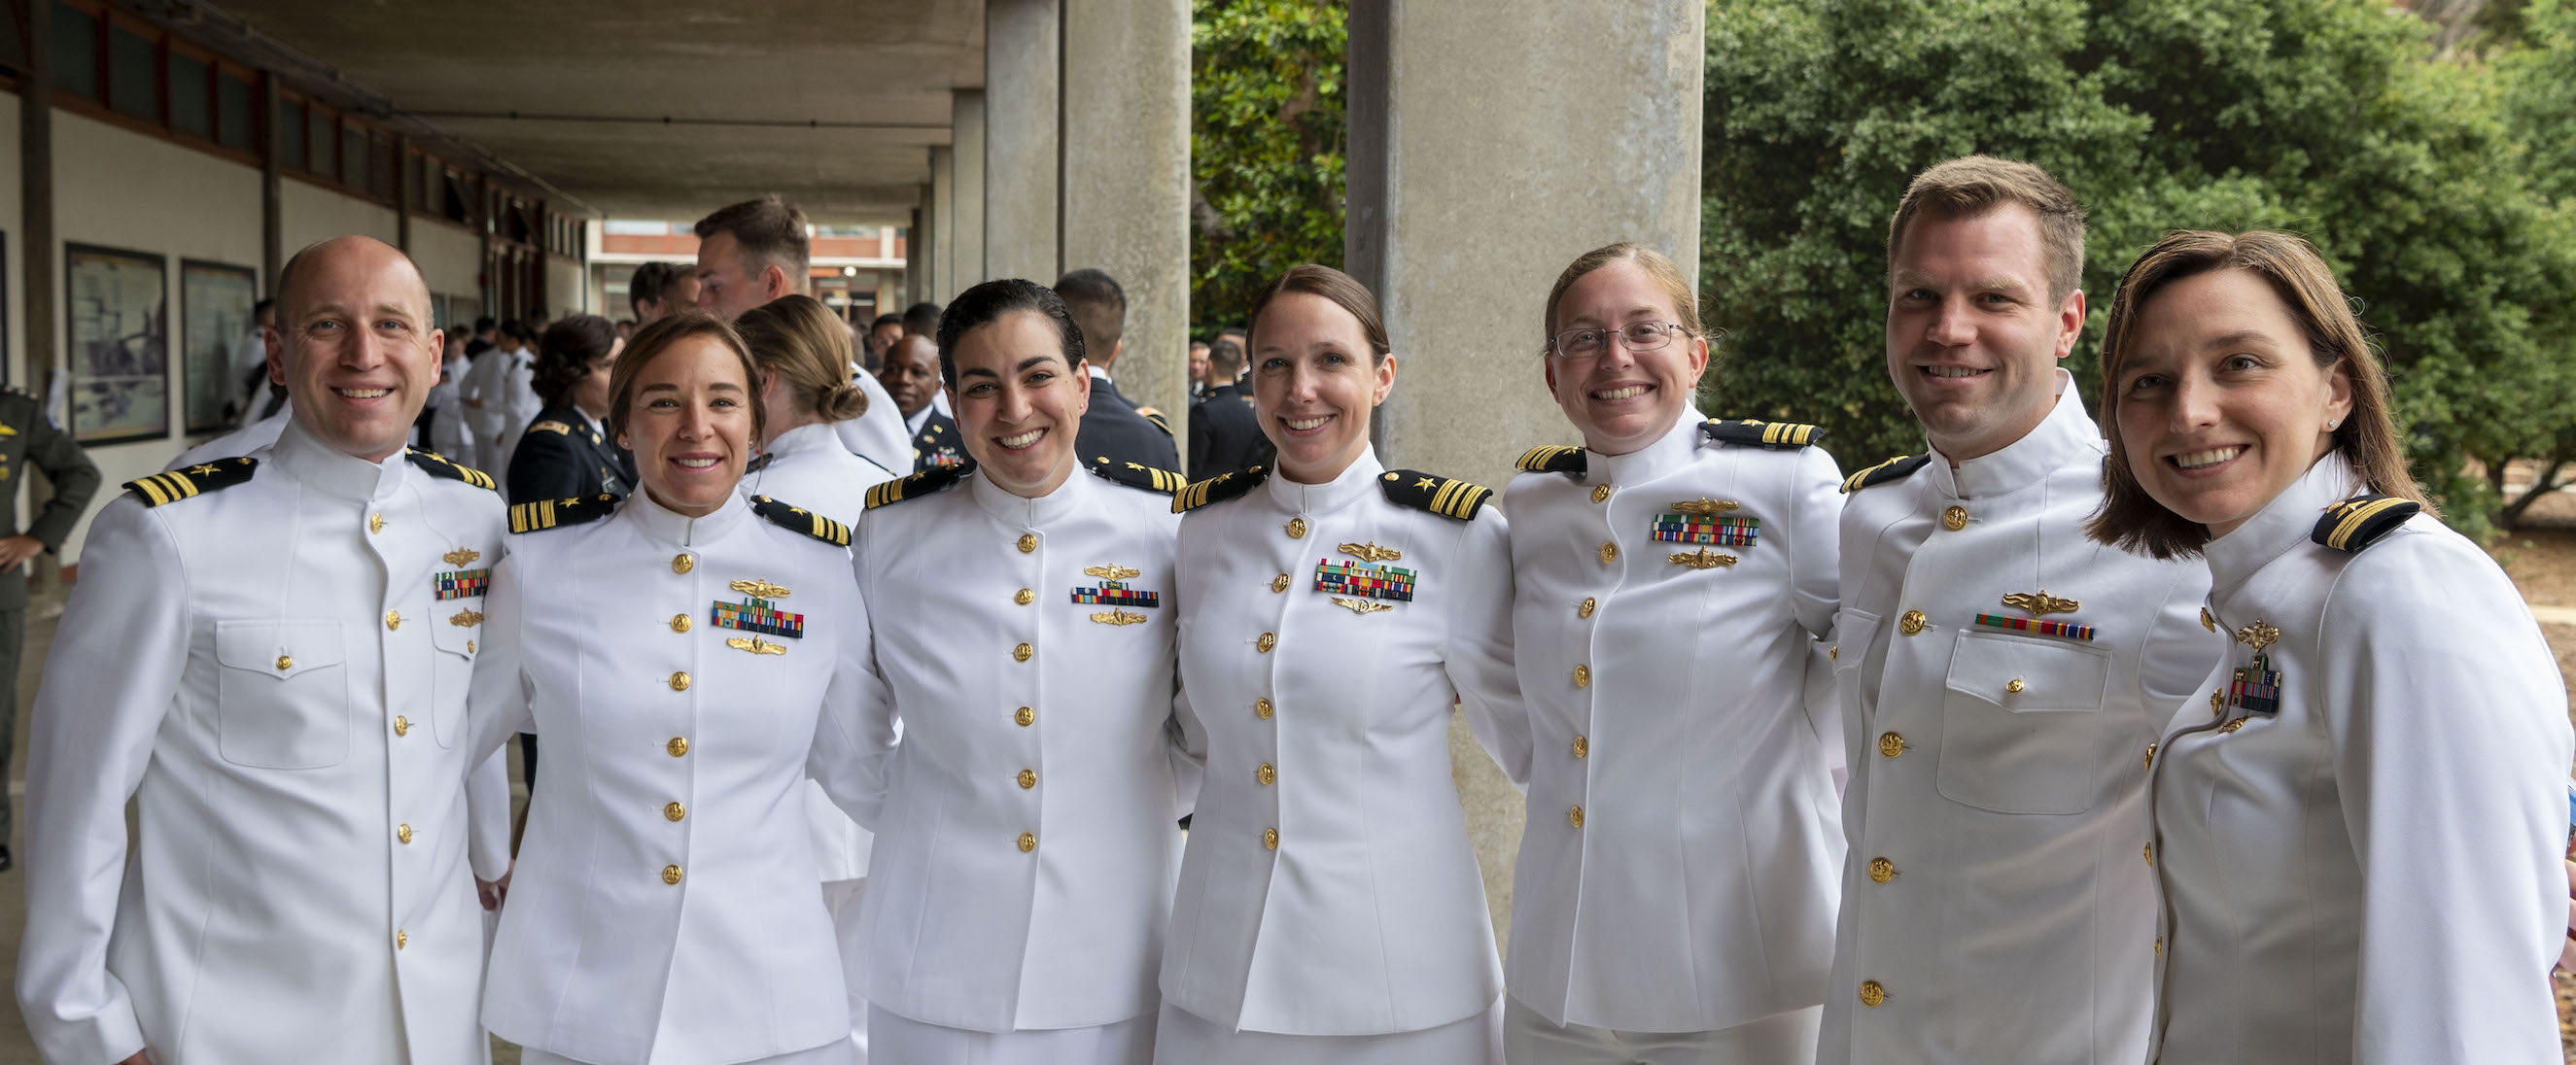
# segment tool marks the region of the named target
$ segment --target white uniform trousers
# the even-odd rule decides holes
[[[1155,1065],[1474,1065],[1498,1065],[1502,1060],[1503,1007],[1500,1000],[1483,1012],[1435,1028],[1376,1035],[1299,1035],[1251,1031],[1234,1031],[1165,1002],[1161,1010],[1154,1056]]]
[[[854,1051],[849,1043],[843,1042],[781,1055],[747,1060],[734,1065],[852,1065]],[[589,1065],[576,1059],[533,1048],[523,1048],[521,1060],[522,1065]]]
[[[825,904],[831,918],[844,969],[852,1032],[851,1044],[858,1054],[853,1065],[868,1065],[867,1023],[869,1008],[861,993],[861,961],[865,935],[859,918],[866,880],[862,877],[848,880],[822,881],[821,886]]]
[[[1505,1060],[1511,1065],[1809,1065],[1816,1060],[1822,1005],[1783,1012],[1719,1030],[1695,1032],[1659,1033],[1605,1029],[1576,1024],[1556,1025],[1507,994],[1504,1024]]]
[[[884,1065],[1148,1065],[1155,1060],[1156,1017],[1148,1014],[1105,1025],[1063,1029],[985,1032],[925,1023],[870,1006],[867,1024],[874,1047],[874,1060]]]

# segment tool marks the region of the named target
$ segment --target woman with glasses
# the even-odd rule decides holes
[[[2566,693],[2550,649],[2511,581],[2481,549],[2437,520],[2409,473],[2391,416],[2387,380],[2348,298],[2314,248],[2293,235],[2176,232],[2147,251],[2127,272],[2112,308],[2102,353],[2109,447],[2104,504],[2088,529],[2096,540],[2160,558],[2201,555],[2214,585],[2202,622],[2234,639],[2227,655],[2149,754],[2150,861],[2160,882],[2158,997],[2150,1056],[2175,1065],[2228,1062],[2559,1062],[2561,1053],[2548,972],[2558,952],[2571,740]]]
[[[1527,821],[1516,868],[1505,1039],[1511,1063],[1805,1063],[1814,1060],[1844,849],[1830,768],[1838,740],[1808,714],[1810,668],[1835,617],[1840,473],[1808,425],[1706,419],[1693,400],[1711,356],[1688,278],[1664,255],[1628,242],[1589,251],[1566,268],[1545,300],[1544,381],[1584,444],[1531,450],[1506,492],[1516,590],[1513,615],[1518,674],[1531,732],[1526,763],[1506,768],[1527,786]]]
[[[1257,1062],[1273,1065],[1486,1065],[1499,1060],[1500,978],[1480,873],[1453,784],[1448,738],[1452,705],[1462,702],[1471,730],[1512,765],[1519,712],[1509,656],[1512,581],[1505,524],[1481,486],[1382,465],[1371,450],[1369,416],[1393,388],[1397,369],[1375,301],[1360,284],[1334,269],[1307,264],[1288,271],[1256,302],[1250,319],[1254,412],[1279,453],[1276,471],[1257,467],[1184,488],[1175,574],[1185,745],[1205,766],[1163,954],[1155,1061],[1169,1065]]]

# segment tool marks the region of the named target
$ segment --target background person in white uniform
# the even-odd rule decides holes
[[[2097,539],[2158,557],[2203,556],[2214,578],[2209,614],[2235,640],[2198,697],[2184,703],[2154,760],[2150,791],[2163,910],[2154,1057],[2172,1064],[2292,1061],[2542,1063],[2562,1061],[2548,972],[2561,915],[2568,765],[2576,750],[2555,658],[2509,579],[2483,551],[2436,520],[2405,467],[2385,376],[2347,296],[2315,250],[2297,236],[2176,232],[2145,252],[2127,274],[2110,314],[2103,359],[2113,464]]]
[[[1279,453],[1279,471],[1245,470],[1186,488],[1179,550],[1180,650],[1190,748],[1205,764],[1165,951],[1156,1060],[1167,1065],[1250,1062],[1278,1065],[1485,1065],[1500,1060],[1501,980],[1482,883],[1453,782],[1448,733],[1454,704],[1500,765],[1527,765],[1527,736],[1510,659],[1512,586],[1508,533],[1483,486],[1381,465],[1370,446],[1369,414],[1391,391],[1397,374],[1377,305],[1363,286],[1335,269],[1308,264],[1288,271],[1256,302],[1252,317],[1255,409]]]
[[[1516,663],[1532,734],[1525,778],[1529,812],[1515,878],[1505,1043],[1514,1064],[1813,1065],[1844,848],[1831,767],[1842,736],[1809,716],[1809,669],[1835,616],[1841,475],[1811,426],[1704,419],[1692,399],[1711,357],[1689,279],[1660,252],[1621,242],[1582,255],[1564,270],[1545,302],[1542,365],[1546,383],[1585,446],[1535,449],[1507,490],[1514,567]]]
[[[495,945],[482,1016],[493,1033],[523,1046],[530,1065],[570,1061],[600,1065],[844,1065],[853,1060],[846,993],[803,817],[803,780],[809,772],[853,800],[860,753],[849,728],[876,689],[866,669],[867,620],[847,575],[846,527],[788,504],[739,500],[735,487],[763,421],[755,368],[732,329],[692,310],[641,329],[611,375],[610,432],[637,453],[642,488],[622,502],[538,501],[512,507],[510,553],[494,571],[484,654],[474,673],[472,752],[486,756],[523,727],[540,729],[547,753]]]

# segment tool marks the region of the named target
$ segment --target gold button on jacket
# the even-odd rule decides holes
[[[674,556],[670,564],[672,571],[676,574],[686,574],[692,571],[695,565],[695,559],[691,554],[682,553]]]
[[[1254,706],[1256,716],[1262,719],[1268,719],[1272,717],[1274,712],[1274,703],[1269,699],[1265,697],[1256,699]]]
[[[396,736],[407,736],[410,727],[407,717],[398,714],[394,719],[393,726]]]
[[[1883,884],[1890,882],[1896,874],[1896,868],[1891,860],[1881,857],[1871,859],[1868,865],[1868,875],[1873,882]]]
[[[1285,527],[1287,535],[1293,539],[1302,539],[1306,534],[1308,526],[1306,521],[1302,518],[1292,518]]]
[[[684,873],[681,866],[674,864],[664,866],[660,877],[666,885],[677,885],[682,881]]]
[[[1588,619],[1594,616],[1598,605],[1596,597],[1586,597],[1578,607],[1578,617]]]
[[[1910,636],[1920,634],[1927,626],[1928,618],[1921,610],[1910,610],[1901,616],[1898,629],[1905,635]]]
[[[1020,851],[1024,853],[1033,852],[1036,847],[1037,840],[1033,833],[1023,833],[1018,837],[1017,846]]]
[[[1019,787],[1025,790],[1035,788],[1037,781],[1037,773],[1031,769],[1024,768],[1016,775],[1016,781]]]
[[[1898,733],[1890,731],[1880,734],[1877,745],[1878,751],[1883,757],[1892,759],[1900,756],[1906,750],[1907,744],[1903,737]]]
[[[1280,573],[1271,581],[1271,590],[1275,593],[1285,593],[1291,583],[1290,574]]]
[[[398,630],[402,620],[398,611],[388,610],[385,615],[385,625],[389,631]]]
[[[667,684],[674,692],[682,692],[689,689],[691,682],[690,676],[685,670],[672,673]]]
[[[1022,553],[1033,553],[1036,549],[1038,541],[1034,534],[1022,534],[1017,541],[1017,548]]]
[[[1024,606],[1029,605],[1034,601],[1034,593],[1032,589],[1022,588],[1017,591],[1014,596],[1015,604]]]
[[[689,747],[688,741],[681,737],[673,737],[666,742],[665,749],[669,756],[675,758],[683,757],[687,754]]]
[[[663,814],[668,821],[679,822],[685,818],[685,808],[682,803],[675,801],[667,804],[663,809]]]
[[[1595,487],[1591,494],[1591,499],[1595,504],[1606,502],[1612,493],[1612,488],[1607,483]]]
[[[399,842],[406,845],[410,844],[413,840],[414,834],[412,827],[408,824],[402,824],[398,826],[396,835]]]
[[[1258,637],[1256,644],[1257,650],[1263,653],[1270,653],[1277,646],[1277,639],[1275,633],[1265,632]]]
[[[1014,719],[1017,725],[1024,727],[1032,726],[1036,717],[1032,707],[1022,706],[1017,709],[1014,714]]]
[[[1269,763],[1262,763],[1256,770],[1254,776],[1257,783],[1264,786],[1272,785],[1276,779],[1275,767]]]
[[[1859,999],[1865,1006],[1876,1007],[1885,1003],[1887,996],[1884,987],[1875,980],[1862,982],[1859,991]]]
[[[690,615],[683,613],[674,615],[669,622],[669,626],[675,633],[685,633],[691,630],[692,622]]]
[[[1950,531],[1959,531],[1965,528],[1968,522],[1969,514],[1963,507],[1954,505],[1945,509],[1942,516],[1943,526]]]
[[[1016,645],[1012,652],[1012,656],[1016,662],[1026,663],[1033,655],[1034,650],[1031,644],[1024,642]]]

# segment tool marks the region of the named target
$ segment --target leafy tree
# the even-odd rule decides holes
[[[2085,280],[2094,318],[2069,367],[2099,415],[2097,341],[2118,277],[2137,254],[2169,228],[2292,229],[2316,242],[2384,345],[2415,471],[2467,531],[2485,530],[2507,459],[2547,453],[2576,420],[2576,226],[2536,188],[2530,142],[2507,119],[2510,76],[2487,64],[2435,58],[2431,26],[2375,0],[1716,0],[1709,9],[1703,281],[1712,320],[1732,331],[1729,365],[1712,379],[1716,409],[1829,423],[1848,465],[1921,449],[1921,436],[1884,371],[1885,225],[1908,177],[1934,161],[1978,151],[2035,161],[2068,182],[2092,213]],[[2538,26],[2569,0],[2538,0],[2525,15]],[[2567,97],[2562,73],[2554,120],[2565,144]]]
[[[1200,324],[1239,324],[1262,288],[1291,266],[1306,262],[1340,264],[1343,254],[1346,4],[1340,0],[1193,0],[1192,160],[1193,188],[1192,316]]]

